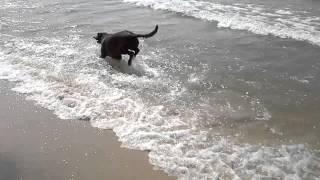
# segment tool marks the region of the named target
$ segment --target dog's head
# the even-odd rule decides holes
[[[107,33],[97,33],[97,36],[96,37],[92,37],[97,40],[97,43],[101,44],[102,40],[103,40],[105,35],[107,35]]]

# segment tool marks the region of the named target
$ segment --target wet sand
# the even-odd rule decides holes
[[[114,180],[151,180],[149,179],[158,180],[177,179],[176,178],[167,176],[164,172],[154,169],[148,162],[147,152],[138,151],[121,148],[121,144],[117,140],[116,136],[109,130],[101,130],[91,127],[89,122],[76,120],[63,120],[59,119],[48,110],[33,105],[34,102],[25,100],[25,96],[11,91],[12,84],[0,80],[0,180],[14,180],[21,179],[25,180],[68,179],[90,179],[99,180],[103,179]]]

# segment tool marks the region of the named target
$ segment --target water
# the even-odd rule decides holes
[[[269,1],[265,2],[250,0],[238,2],[230,1],[137,0],[47,1],[0,0],[0,78],[18,82],[13,90],[28,94],[27,98],[42,106],[51,110],[62,119],[89,120],[94,127],[113,130],[125,147],[149,151],[150,162],[157,167],[182,179],[261,179],[265,178],[284,179],[319,179],[320,175],[320,134],[319,93],[320,87],[319,62],[320,34],[319,3],[314,1]],[[159,32],[154,37],[141,41],[141,52],[133,62],[133,67],[127,67],[126,58],[120,62],[110,59],[103,60],[99,58],[99,46],[92,37],[99,31],[115,32],[126,29],[136,32],[150,32],[159,23]]]

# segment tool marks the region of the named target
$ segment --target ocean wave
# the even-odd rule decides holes
[[[272,35],[283,38],[291,38],[297,40],[305,41],[320,46],[320,18],[317,16],[311,15],[307,13],[297,11],[293,12],[289,10],[279,9],[272,10],[261,5],[243,4],[225,5],[211,2],[196,0],[122,0],[125,2],[134,4],[138,6],[143,6],[150,7],[157,10],[166,10],[181,13],[185,15],[205,20],[218,22],[218,27],[230,28],[240,30],[245,30],[262,35]]]

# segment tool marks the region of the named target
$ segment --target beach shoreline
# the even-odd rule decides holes
[[[51,111],[34,105],[34,102],[25,100],[25,95],[16,93],[10,90],[14,84],[6,81],[0,81],[0,97],[1,101],[0,106],[0,135],[1,139],[0,144],[0,179],[10,180],[16,179],[31,180],[56,179],[134,179],[144,180],[153,179],[157,180],[174,179],[174,177],[170,177],[163,172],[158,170],[154,170],[152,166],[148,161],[148,156],[146,152],[121,148],[117,138],[111,130],[102,130],[91,126],[89,122],[76,120],[62,120],[57,118]]]
[[[35,179],[31,174],[36,174],[38,179],[141,179],[157,179],[145,174],[153,174],[152,166],[180,179],[318,179],[320,175],[320,120],[319,106],[320,102],[320,50],[320,18],[319,5],[312,2],[286,0],[262,2],[249,0],[241,2],[236,1],[176,0],[155,0],[31,1],[9,0],[2,3],[0,21],[0,79],[15,82],[12,89],[4,87],[2,99],[2,122],[0,136],[4,139],[1,143],[0,159],[4,162],[0,169],[10,168],[14,178]],[[93,37],[100,32],[115,33],[126,30],[141,34],[149,32],[156,24],[160,27],[155,37],[139,40],[139,53],[134,60],[132,66],[127,66],[128,56],[123,54],[122,61],[99,58],[101,47]],[[34,108],[34,104],[44,108]]]

